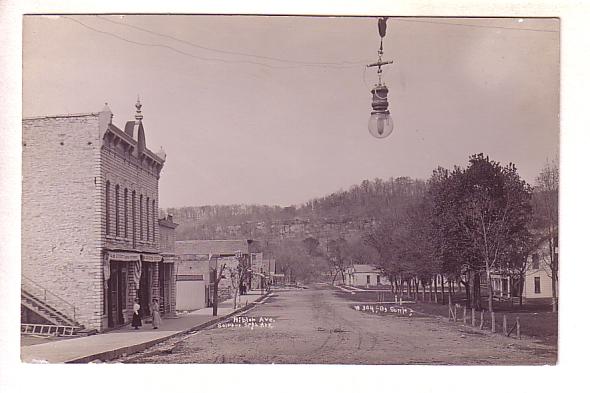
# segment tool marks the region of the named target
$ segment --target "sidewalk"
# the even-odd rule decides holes
[[[225,319],[228,315],[245,311],[246,301],[249,308],[258,303],[265,295],[261,295],[258,290],[241,296],[242,307],[234,311],[232,298],[219,304],[217,317],[212,317],[212,308],[205,308],[170,318],[163,318],[161,327],[157,330],[152,328],[151,324],[144,324],[138,331],[129,326],[104,333],[90,336],[68,339],[27,346],[21,346],[21,358],[22,362],[46,363],[85,363],[98,359],[104,361],[111,360],[123,355],[137,352],[177,335],[190,331],[198,330],[214,324],[220,320]]]

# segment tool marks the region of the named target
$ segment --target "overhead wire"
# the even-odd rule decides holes
[[[334,64],[308,63],[304,64],[282,65],[276,65],[248,60],[235,60],[216,58],[205,57],[196,55],[165,44],[140,42],[123,37],[114,33],[98,29],[76,19],[68,16],[63,16],[64,18],[72,21],[88,29],[101,34],[107,35],[112,37],[132,44],[149,47],[157,47],[169,49],[179,54],[195,58],[200,60],[212,62],[218,62],[230,64],[237,64],[239,63],[256,65],[269,68],[280,69],[290,69],[303,67],[332,68],[340,69],[344,68],[359,67],[359,64],[341,64],[343,65]]]
[[[250,57],[266,60],[304,65],[333,65],[337,66],[350,65],[358,65],[366,63],[364,62],[341,61],[339,62],[315,62],[305,61],[260,55],[243,52],[231,51],[208,47],[170,35],[158,32],[131,24],[115,21],[96,14],[96,17],[107,22],[123,26],[140,31],[170,39],[181,43],[201,49],[224,54],[235,55]]]
[[[303,66],[337,66],[342,67],[347,66],[364,65],[365,62],[342,61],[338,62],[316,62],[304,61],[268,56],[253,54],[244,52],[232,51],[209,47],[173,36],[137,26],[129,23],[115,21],[96,14],[96,17],[107,22],[123,26],[150,34],[173,40],[186,45],[205,50],[223,54],[242,56],[291,64],[295,64]],[[523,28],[504,26],[497,26],[479,25],[464,23],[458,23],[418,19],[414,18],[391,18],[402,22],[435,24],[465,27],[514,30],[540,32],[553,32],[558,33],[558,31],[552,30]]]
[[[158,47],[168,49],[179,54],[210,62],[219,62],[229,64],[250,64],[275,69],[290,69],[302,67],[311,67],[331,69],[339,69],[357,67],[366,63],[362,62],[353,62],[349,61],[331,62],[313,62],[259,55],[243,52],[232,51],[208,47],[170,35],[154,31],[127,23],[114,21],[96,14],[95,16],[100,19],[115,24],[165,38],[200,49],[228,55],[242,56],[271,61],[290,64],[288,65],[279,65],[242,59],[228,59],[205,57],[188,52],[169,45],[157,43],[149,43],[133,40],[111,32],[102,30],[87,24],[77,19],[65,15],[61,15],[66,19],[70,20],[92,31],[109,36],[133,44],[148,47]],[[391,19],[402,22],[434,24],[443,25],[465,27],[514,30],[525,31],[560,33],[555,30],[522,28],[505,26],[493,26],[426,20],[420,20],[413,18],[406,18],[392,17]]]
[[[99,15],[94,15],[99,19],[128,28],[169,39],[180,43],[200,49],[227,55],[250,57],[255,59],[266,60],[281,63],[287,63],[281,65],[244,59],[227,59],[221,58],[200,56],[190,52],[185,51],[173,46],[161,43],[150,43],[133,40],[120,35],[91,26],[77,19],[62,14],[62,17],[78,24],[87,29],[131,44],[148,47],[157,47],[167,49],[182,55],[209,62],[217,62],[229,64],[249,64],[274,69],[290,69],[304,67],[311,67],[329,69],[343,69],[363,66],[362,80],[367,87],[365,62],[353,62],[349,61],[331,62],[315,62],[260,55],[243,52],[232,51],[209,47],[173,36],[137,26],[132,24],[114,21]],[[492,29],[500,29],[539,32],[545,32],[560,33],[556,30],[523,28],[504,26],[479,25],[464,23],[459,23],[408,18],[391,17],[390,19],[403,22],[434,24],[452,26]]]
[[[493,29],[516,30],[523,31],[540,32],[544,32],[559,33],[559,30],[540,29],[528,28],[524,28],[505,26],[480,25],[464,23],[445,22],[441,21],[425,20],[420,20],[413,18],[403,18],[391,17],[390,19],[403,22],[432,24],[445,25],[464,27],[468,27]]]

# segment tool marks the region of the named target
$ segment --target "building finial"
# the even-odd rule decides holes
[[[113,114],[109,107],[107,102],[105,102],[105,104],[101,112],[103,112],[108,115],[110,116],[108,118],[109,124],[113,124],[112,123]]]
[[[141,104],[139,95],[138,94],[136,105],[135,103],[136,110],[136,114],[135,116],[136,122],[141,122],[143,118],[143,116],[141,112],[142,104]]]
[[[166,155],[167,156],[165,151],[161,145],[160,148],[160,149],[158,153],[157,154],[158,156],[164,160],[166,159]]]

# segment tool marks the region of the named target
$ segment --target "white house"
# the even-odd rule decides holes
[[[523,299],[550,299],[552,296],[552,287],[551,272],[549,260],[549,249],[547,241],[534,253],[529,256],[527,262],[524,277],[524,285],[522,295]],[[492,289],[495,297],[506,298],[519,296],[519,277],[517,271],[510,275],[504,274],[492,274]],[[555,258],[558,257],[557,252]]]
[[[371,265],[363,264],[353,264],[345,270],[345,284],[350,286],[365,287],[385,285],[390,285],[389,280],[382,273],[379,269]]]
[[[545,250],[539,250],[540,252],[531,254],[530,258],[525,276],[523,294],[523,298],[527,299],[552,298],[552,286],[551,273],[548,255],[547,256]],[[557,289],[557,296],[558,294],[558,287]]]

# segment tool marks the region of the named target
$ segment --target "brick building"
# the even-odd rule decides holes
[[[102,330],[127,323],[131,318],[134,298],[139,296],[143,314],[147,315],[151,299],[160,297],[161,281],[167,277],[159,278],[159,267],[170,260],[170,250],[165,250],[167,260],[162,258],[159,233],[161,226],[157,219],[158,205],[158,183],[165,160],[165,152],[156,154],[147,148],[141,106],[138,99],[134,121],[128,121],[122,130],[112,123],[112,113],[106,104],[102,112],[94,113],[27,118],[23,120],[22,243],[22,300],[26,295],[38,303],[32,309],[55,309],[65,316],[88,329]],[[45,304],[36,295],[41,292],[51,295],[44,298]]]

